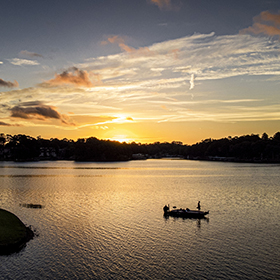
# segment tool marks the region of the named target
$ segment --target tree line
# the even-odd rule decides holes
[[[0,133],[0,160],[24,161],[45,160],[64,160],[87,161],[125,161],[135,159],[151,158],[174,157],[178,157],[186,159],[201,160],[237,161],[246,162],[280,162],[280,132],[276,132],[272,138],[265,133],[260,137],[258,134],[230,137],[219,139],[206,139],[192,145],[185,145],[181,142],[177,141],[170,142],[143,144],[134,142],[130,143],[107,140],[100,140],[95,137],[81,138],[76,141],[66,139],[66,138],[60,140],[56,138],[44,139],[39,136],[35,138],[24,134],[12,135]]]

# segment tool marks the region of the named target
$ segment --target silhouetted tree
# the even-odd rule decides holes
[[[95,137],[90,137],[86,139],[82,138],[75,141],[64,138],[60,140],[56,138],[44,139],[40,136],[36,138],[21,134],[16,135],[0,134],[0,160],[15,160],[22,161],[44,159],[58,160],[57,159],[84,161],[113,161],[128,160],[132,159],[132,155],[139,153],[150,157],[157,158],[169,156],[183,156],[190,159],[250,161],[259,162],[280,162],[280,132],[276,132],[270,139],[265,132],[260,139],[259,134],[244,135],[239,137],[235,136],[215,140],[210,138],[201,141],[193,145],[184,145],[180,141],[146,144],[137,143],[133,142],[129,144],[124,142],[105,140],[100,140]]]

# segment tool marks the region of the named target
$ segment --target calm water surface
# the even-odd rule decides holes
[[[280,279],[280,165],[273,165],[226,163],[177,160],[149,160],[115,163],[36,162],[32,163],[0,162],[0,207],[15,213],[23,222],[34,227],[39,234],[21,252],[7,256],[0,256],[0,279],[202,279]],[[210,210],[209,218],[204,220],[174,218],[164,219],[162,209],[165,204],[194,209],[199,199],[203,210]],[[21,207],[23,203],[43,204],[43,209],[33,209]]]

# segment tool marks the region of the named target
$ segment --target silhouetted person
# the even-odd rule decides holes
[[[166,204],[163,209],[165,214],[166,213],[169,211],[169,208]]]
[[[200,201],[198,201],[197,209],[200,211],[201,207],[200,205]]]

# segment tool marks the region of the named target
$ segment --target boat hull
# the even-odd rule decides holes
[[[172,210],[170,211],[166,211],[164,214],[164,216],[180,217],[185,218],[195,218],[200,219],[205,218],[206,215],[209,214],[209,211],[206,212],[202,211],[190,210]]]

